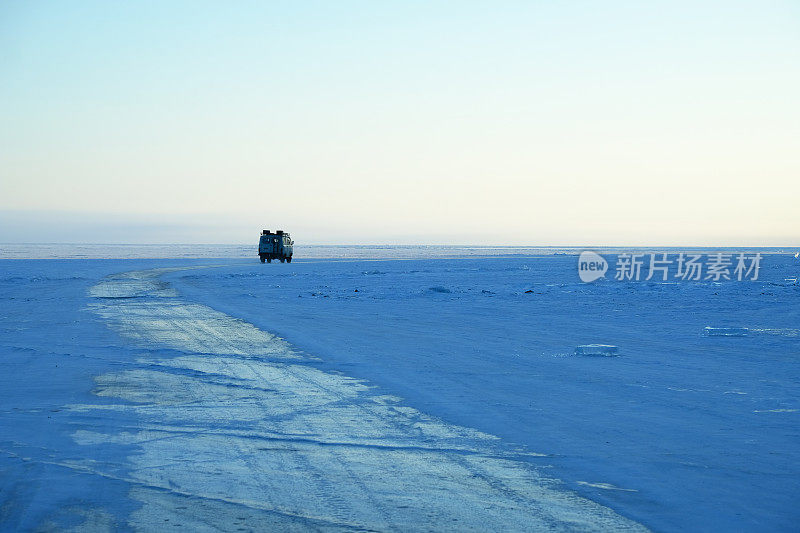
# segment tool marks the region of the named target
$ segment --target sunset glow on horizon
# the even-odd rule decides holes
[[[0,114],[0,242],[47,242],[52,233],[72,242],[248,242],[263,228],[285,227],[305,243],[621,244],[700,245],[800,245],[800,104],[800,4],[793,2],[610,2],[404,3],[384,2],[210,3],[177,1],[164,3],[50,2],[7,2],[0,6]]]

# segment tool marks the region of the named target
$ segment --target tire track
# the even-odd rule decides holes
[[[297,353],[286,341],[208,307],[184,301],[160,276],[179,269],[156,269],[109,276],[91,289],[92,310],[123,336],[147,351],[137,366],[98,377],[96,394],[132,402],[102,409],[136,409],[142,427],[120,428],[118,434],[75,433],[78,441],[134,444],[138,452],[129,456],[132,495],[143,507],[131,515],[131,527],[145,529],[167,523],[213,530],[262,529],[270,524],[279,529],[406,531],[433,530],[523,530],[540,529],[568,531],[645,530],[642,526],[561,487],[557,481],[541,476],[518,449],[510,450],[496,438],[472,429],[450,425],[374,392],[365,382],[314,368],[311,358]],[[235,502],[255,502],[245,514]],[[277,527],[275,516],[289,517]],[[90,409],[94,406],[71,406],[75,409]]]

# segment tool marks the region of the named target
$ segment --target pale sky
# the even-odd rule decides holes
[[[576,2],[362,1],[202,2],[159,2],[0,2],[0,242],[255,242],[261,228],[289,229],[298,243],[434,243],[548,245],[800,245],[800,1]]]

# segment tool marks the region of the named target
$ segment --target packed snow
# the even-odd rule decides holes
[[[451,252],[421,259],[298,258],[291,264],[261,265],[257,259],[0,260],[2,336],[0,343],[0,527],[6,529],[267,530],[729,530],[793,530],[800,516],[795,503],[800,493],[800,287],[792,282],[800,266],[792,253],[767,255],[759,281],[661,283],[599,280],[587,285],[577,277],[577,253],[481,254]]]

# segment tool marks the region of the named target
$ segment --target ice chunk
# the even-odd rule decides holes
[[[619,351],[618,346],[601,344],[589,344],[587,345],[578,345],[575,350],[575,355],[598,356],[619,356]]]
[[[432,292],[441,293],[451,293],[451,290],[445,287],[441,286],[433,286],[428,289],[428,291]]]
[[[747,336],[749,332],[748,328],[740,327],[704,327],[704,336],[734,336],[738,337],[743,336]]]

